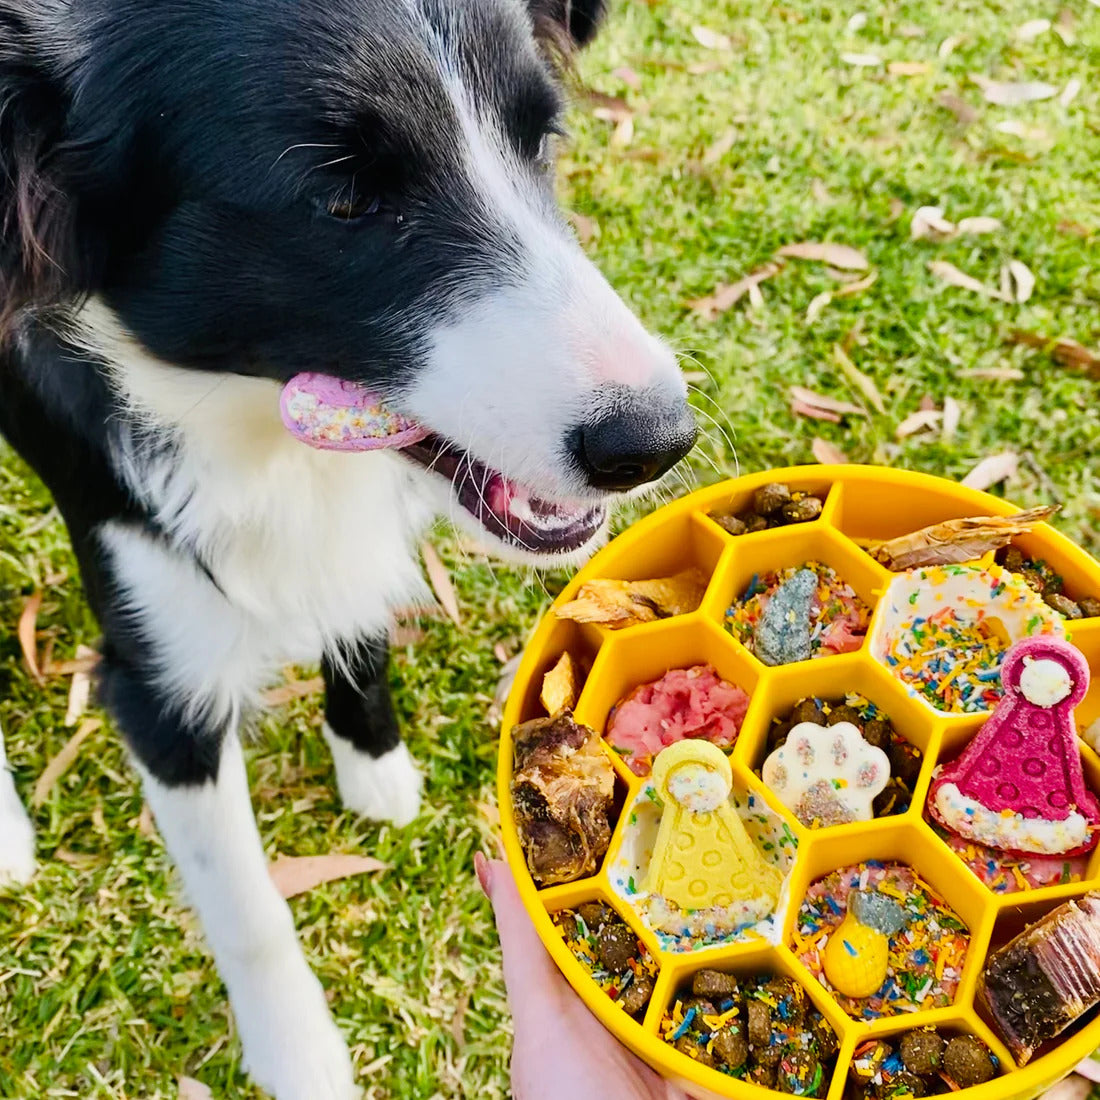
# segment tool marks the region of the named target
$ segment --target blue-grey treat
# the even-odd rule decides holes
[[[777,589],[768,601],[754,630],[754,653],[765,665],[774,666],[810,659],[811,653],[810,620],[814,596],[818,585],[818,578],[814,570],[802,569]]]
[[[906,912],[897,901],[884,894],[867,891],[854,891],[849,894],[848,905],[855,917],[861,924],[874,929],[889,937],[901,930],[907,922]]]

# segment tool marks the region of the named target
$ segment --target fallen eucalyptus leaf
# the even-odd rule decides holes
[[[923,62],[905,61],[892,61],[887,65],[887,70],[891,75],[904,76],[917,76],[926,74],[931,71],[931,66],[927,63]]]
[[[696,41],[706,49],[726,51],[732,49],[732,41],[728,36],[703,25],[696,25],[691,28],[691,32]]]
[[[952,287],[969,290],[987,297],[1009,302],[1013,300],[1011,296],[1004,292],[988,286],[963,272],[953,264],[946,261],[931,261],[928,268],[934,276]]]
[[[1052,24],[1049,19],[1037,18],[1027,21],[1016,28],[1014,34],[1019,41],[1030,42],[1047,32],[1051,30]]]
[[[842,61],[849,65],[856,67],[878,67],[882,65],[882,58],[875,54],[869,53],[858,53],[842,52],[840,55]]]
[[[1010,260],[1003,270],[1007,273],[1006,284],[1002,289],[1007,289],[1010,300],[1020,304],[1025,303],[1032,297],[1036,283],[1035,276],[1025,264],[1017,260]]]
[[[970,74],[970,80],[980,88],[985,99],[989,102],[999,106],[1015,106],[1030,102],[1052,98],[1058,94],[1058,87],[1044,82],[1007,82],[992,80],[980,74]]]
[[[451,620],[458,626],[462,625],[458,602],[449,572],[431,543],[424,541],[421,545],[421,553],[430,584],[440,604]]]
[[[31,806],[36,809],[43,805],[52,789],[77,759],[82,744],[88,737],[102,726],[102,721],[97,718],[89,718],[82,722],[77,730],[51,760],[46,765],[35,784],[31,798]]]
[[[719,284],[711,295],[687,302],[688,306],[704,320],[714,320],[717,316],[726,311],[761,282],[775,275],[783,268],[783,264],[771,261],[754,270],[733,284]]]
[[[957,226],[945,217],[943,209],[937,206],[922,206],[915,211],[910,223],[910,233],[911,239],[946,239],[954,235],[957,230]]]
[[[823,262],[845,270],[865,271],[870,265],[865,255],[859,250],[847,245],[828,242],[800,242],[782,246],[777,250],[776,255],[783,257]]]
[[[955,398],[948,396],[944,399],[943,420],[941,437],[944,442],[949,442],[954,438],[961,420],[961,406]]]
[[[1013,452],[1001,452],[987,457],[979,462],[961,481],[962,486],[985,491],[1000,482],[1013,478],[1017,472],[1019,461],[1018,455]]]
[[[867,415],[866,410],[855,404],[824,395],[800,386],[792,385],[789,389],[790,396],[795,400],[822,409],[837,413],[863,416]]]
[[[811,448],[814,457],[820,464],[847,464],[849,460],[845,453],[833,444],[819,437],[813,437]]]
[[[867,399],[879,413],[885,413],[885,404],[881,395],[871,378],[858,369],[840,345],[834,345],[833,349],[834,357],[842,372],[849,380]]]
[[[268,865],[269,874],[281,896],[287,899],[309,891],[322,884],[361,874],[388,870],[388,865],[372,857],[334,853],[318,856],[293,857],[279,856]]]
[[[1071,102],[1075,99],[1082,89],[1082,83],[1079,78],[1074,77],[1069,80],[1059,97],[1059,104],[1063,107],[1068,107]]]
[[[37,615],[42,603],[42,591],[36,590],[27,598],[19,618],[17,628],[17,635],[24,661],[31,676],[38,685],[44,684],[44,678],[40,670],[37,655]]]
[[[922,409],[916,411],[908,416],[897,426],[895,433],[897,438],[901,440],[920,431],[934,427],[942,421],[943,417],[942,411],[934,409]]]
[[[968,235],[978,235],[996,232],[1003,228],[1003,224],[999,219],[989,216],[975,216],[961,219],[956,227],[959,234]]]

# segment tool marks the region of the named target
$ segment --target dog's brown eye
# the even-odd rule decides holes
[[[325,208],[329,215],[339,220],[352,221],[371,216],[380,212],[382,208],[382,201],[377,195],[361,194],[362,195],[338,196],[328,201]]]

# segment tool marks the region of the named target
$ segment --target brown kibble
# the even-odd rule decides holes
[[[693,977],[692,986],[693,993],[699,996],[712,997],[720,1000],[728,997],[739,998],[739,985],[736,976],[721,971],[710,969],[705,969],[697,972]]]
[[[766,1089],[770,1089],[774,1086],[776,1079],[777,1062],[767,1065],[758,1063],[751,1068],[748,1075],[748,1080],[752,1083]]]
[[[828,1075],[824,1073],[819,1061],[811,1051],[804,1049],[791,1050],[782,1058],[777,1070],[776,1091],[782,1094],[809,1097],[822,1097],[829,1084]]]
[[[898,740],[893,742],[887,751],[890,760],[892,777],[906,788],[912,790],[918,779],[923,760],[922,755],[918,749],[905,740]]]
[[[673,1044],[675,1049],[685,1054],[705,1066],[713,1068],[717,1065],[714,1054],[707,1050],[706,1044],[702,1044],[689,1033],[684,1035]]]
[[[655,984],[653,978],[647,974],[637,974],[633,981],[622,993],[618,999],[618,1003],[628,1015],[637,1016],[645,1009],[651,999]]]
[[[893,813],[900,812],[900,808],[908,801],[909,794],[896,780],[892,779],[874,800],[872,808],[874,817],[888,816]]]
[[[588,902],[577,906],[576,911],[593,935],[597,934],[600,927],[612,912],[609,908],[601,902]]]
[[[948,1042],[943,1054],[943,1067],[945,1074],[963,1089],[987,1082],[995,1076],[995,1070],[988,1048],[980,1041],[974,1037],[964,1035],[953,1038]]]
[[[901,1057],[906,1069],[911,1073],[922,1077],[934,1074],[941,1067],[946,1041],[932,1028],[923,1028],[908,1033],[902,1037],[899,1048]]]
[[[791,714],[792,725],[803,722],[811,722],[817,724],[822,724],[824,719],[824,711],[814,699],[804,699],[797,704]]]
[[[1049,590],[1043,593],[1044,602],[1066,618],[1071,619],[1078,619],[1082,617],[1082,611],[1077,604],[1062,593]]]
[[[605,968],[613,973],[621,973],[628,969],[630,962],[638,955],[638,941],[635,932],[621,919],[615,918],[606,921],[596,934],[596,945],[599,961]]]
[[[716,1006],[709,998],[699,996],[689,995],[681,997],[681,1003],[685,1014],[692,1008],[696,1008],[696,1017],[709,1016],[718,1015]]]
[[[792,1026],[800,1026],[805,1012],[806,1002],[804,989],[790,977],[772,977],[762,988],[761,992],[785,1006],[778,1013],[784,1024]]]
[[[791,723],[787,720],[773,720],[767,735],[767,750],[769,753],[782,746],[785,742],[789,734],[791,727]]]
[[[787,485],[780,483],[770,483],[754,491],[753,506],[755,512],[763,516],[769,516],[778,511],[791,501],[791,491]]]
[[[1085,596],[1078,600],[1078,605],[1084,618],[1100,617],[1100,599],[1089,596]]]
[[[758,1000],[749,1000],[747,1004],[748,1037],[751,1044],[758,1051],[767,1046],[770,1040],[771,1032],[771,1015],[767,1006]]]
[[[720,1061],[731,1070],[739,1069],[745,1062],[749,1054],[749,1047],[743,1024],[736,1021],[719,1030],[713,1037],[713,1051]]]
[[[842,722],[847,722],[855,726],[862,731],[863,721],[858,711],[853,707],[845,704],[832,707],[826,718],[826,726],[832,726]]]
[[[751,511],[741,513],[740,518],[745,525],[746,529],[746,533],[754,533],[768,528],[768,522],[763,516]]]
[[[893,739],[893,730],[888,720],[881,718],[873,718],[866,721],[862,731],[865,740],[874,747],[887,751]]]
[[[922,1098],[929,1095],[929,1086],[923,1079],[911,1073],[902,1072],[892,1077],[890,1098]]]
[[[1017,573],[1029,587],[1041,594],[1043,594],[1047,586],[1047,580],[1042,573],[1027,565]]]
[[[788,523],[802,523],[816,520],[821,514],[823,505],[819,497],[807,496],[799,500],[793,500],[783,506],[780,513]]]
[[[739,536],[747,533],[748,528],[744,520],[738,516],[730,514],[712,514],[711,518],[729,534],[735,536]]]
[[[565,940],[573,940],[577,938],[579,934],[578,924],[575,916],[573,912],[567,910],[563,910],[556,915],[557,924]]]
[[[1014,573],[1021,572],[1024,568],[1028,560],[1020,549],[1015,546],[1010,545],[996,555],[996,560],[1007,570]]]

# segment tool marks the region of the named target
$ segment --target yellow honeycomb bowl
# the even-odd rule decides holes
[[[959,1100],[1033,1100],[1100,1045],[1100,1018],[1095,1018],[1021,1068],[975,1007],[975,993],[987,951],[1064,901],[1100,887],[1100,848],[1091,855],[1084,880],[1005,894],[989,891],[935,834],[921,816],[934,765],[958,752],[982,724],[986,714],[941,714],[907,692],[864,647],[857,652],[772,668],[765,667],[723,628],[724,611],[756,573],[817,558],[833,566],[872,607],[893,576],[859,547],[860,540],[891,538],[953,517],[1016,512],[1010,503],[945,480],[909,471],[859,466],[810,466],[768,471],[708,487],[662,508],[621,535],[579,572],[557,601],[569,601],[583,582],[599,578],[650,579],[696,565],[712,577],[703,602],[694,613],[616,631],[544,617],[527,647],[504,713],[498,780],[504,848],[526,908],[555,963],[601,1023],[649,1065],[695,1097],[755,1100],[781,1095],[704,1067],[660,1039],[659,1023],[676,989],[697,969],[714,967],[739,974],[772,973],[797,979],[838,1034],[841,1046],[827,1100],[841,1100],[852,1053],[867,1038],[892,1036],[925,1024],[973,1034],[985,1041],[1001,1061],[1002,1076],[958,1093]],[[782,937],[776,946],[758,937],[697,954],[668,952],[612,886],[608,866],[621,845],[628,815],[621,813],[600,873],[577,882],[539,889],[529,875],[516,831],[510,795],[514,752],[510,732],[517,723],[543,715],[538,699],[543,675],[566,649],[593,662],[576,709],[576,720],[602,733],[611,707],[632,688],[674,669],[705,661],[750,692],[750,708],[731,756],[736,785],[757,794],[786,820],[799,843]],[[970,946],[953,1006],[865,1021],[849,1017],[789,947],[800,901],[811,882],[834,869],[872,859],[908,863],[941,895],[969,927]],[[898,730],[925,754],[910,810],[901,815],[809,831],[788,814],[751,769],[761,759],[769,720],[806,696],[838,697],[856,690],[880,702]],[[661,968],[644,1020],[636,1022],[606,996],[568,949],[550,915],[593,899],[607,903],[630,923]],[[732,538],[707,515],[712,510],[743,507],[757,487],[776,480],[826,498],[822,515],[810,522]],[[1100,593],[1100,564],[1051,527],[1044,525],[1014,543],[1030,556],[1044,558],[1064,577],[1069,593]],[[1076,716],[1082,728],[1100,716],[1100,617],[1067,623],[1067,632],[1089,661],[1094,681]],[[606,744],[627,803],[643,785]],[[1100,758],[1082,741],[1086,781],[1100,792]]]

